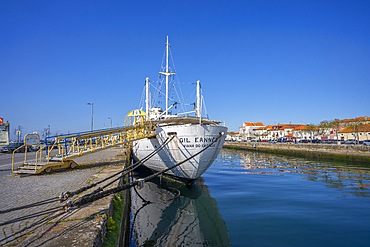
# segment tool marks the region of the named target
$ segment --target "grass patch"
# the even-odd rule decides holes
[[[107,232],[103,245],[105,247],[114,247],[118,246],[118,244],[120,233],[120,229],[123,213],[124,202],[123,199],[122,192],[121,192],[117,194],[116,194],[113,200],[113,215],[108,219],[107,224]]]

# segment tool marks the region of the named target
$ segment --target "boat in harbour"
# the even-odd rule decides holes
[[[168,169],[165,174],[189,181],[195,180],[205,172],[213,162],[219,153],[224,143],[227,131],[227,127],[223,126],[221,121],[211,120],[204,116],[203,111],[204,101],[201,92],[201,87],[199,79],[196,83],[195,101],[192,105],[193,109],[183,112],[174,112],[178,105],[184,104],[174,100],[170,93],[177,90],[171,90],[172,83],[176,74],[174,69],[173,62],[170,63],[170,47],[167,36],[164,65],[159,73],[159,85],[152,85],[148,77],[146,78],[145,87],[145,118],[156,126],[154,137],[137,140],[133,142],[132,152],[135,160],[141,160],[152,153],[157,152],[149,160],[145,161],[144,166],[154,171],[161,171]],[[164,101],[158,101],[158,97],[154,97],[155,93],[159,96],[164,95]],[[164,147],[158,151],[154,151],[165,143]],[[164,83],[165,91],[160,89]],[[182,161],[182,165],[174,166]],[[152,87],[156,93],[151,92]]]

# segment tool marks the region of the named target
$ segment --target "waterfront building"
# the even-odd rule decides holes
[[[239,141],[241,140],[239,132],[227,132],[227,134],[225,140],[228,141]]]
[[[296,141],[306,140],[310,140],[311,139],[311,135],[310,134],[307,130],[307,127],[304,125],[298,125],[300,126],[296,126],[293,130],[293,136],[294,136]]]
[[[370,118],[366,116],[349,119],[341,119],[343,120],[336,119],[332,121],[324,121],[320,123],[320,125],[309,124],[305,125],[301,124],[275,124],[266,126],[261,122],[244,122],[242,126],[239,129],[238,135],[233,136],[232,140],[243,141],[300,141],[327,140],[336,141],[356,140],[359,142],[370,139]]]
[[[241,141],[246,141],[257,140],[260,138],[258,129],[265,127],[263,123],[261,122],[244,122],[242,126],[239,128],[239,132]]]
[[[272,140],[277,141],[282,140],[287,141],[291,141],[308,140],[312,139],[313,134],[311,133],[305,125],[299,124],[278,124],[276,125],[271,125],[267,126],[267,140]]]
[[[339,133],[339,137],[341,141],[354,140],[358,142],[361,142],[365,140],[370,140],[370,124],[368,123],[365,124],[351,125],[340,130]]]
[[[299,124],[277,124],[264,126],[262,122],[244,122],[239,131],[240,139],[242,141],[279,141],[277,140],[293,141],[303,139],[312,139],[313,134],[305,127],[305,125]],[[314,135],[316,135],[315,131]]]

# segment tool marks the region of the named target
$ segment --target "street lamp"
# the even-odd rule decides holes
[[[93,127],[94,117],[94,104],[92,101],[91,103],[87,103],[87,105],[91,105],[92,106],[91,119],[91,131],[93,131]]]
[[[110,126],[112,129],[112,118],[110,117],[107,118],[110,120]]]

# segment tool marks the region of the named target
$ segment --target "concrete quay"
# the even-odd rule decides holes
[[[0,215],[0,224],[12,220],[31,215],[37,212],[42,212],[42,215],[0,226],[0,246],[101,246],[105,235],[107,231],[107,222],[113,211],[113,202],[114,195],[111,195],[76,209],[66,212],[60,210],[48,213],[46,210],[54,207],[58,207],[62,205],[59,201],[44,205],[6,213]],[[80,188],[101,180],[121,170],[126,161],[126,153],[124,149],[115,147],[77,158],[76,161],[82,167],[57,171],[45,174],[37,175],[20,175],[12,174],[9,163],[9,168],[2,165],[0,171],[0,179],[1,183],[0,192],[0,210],[4,210],[21,206],[52,198],[58,197],[62,192],[69,191],[74,191]],[[96,187],[71,198],[75,199],[96,189]],[[118,181],[108,187],[107,189],[118,186]],[[104,183],[100,185],[104,187]]]
[[[304,143],[300,144],[290,143],[276,143],[254,142],[225,142],[224,148],[245,150],[271,153],[275,154],[290,155],[314,159],[316,160],[331,161],[349,162],[362,163],[370,166],[370,147],[361,145],[344,145],[328,144]]]

